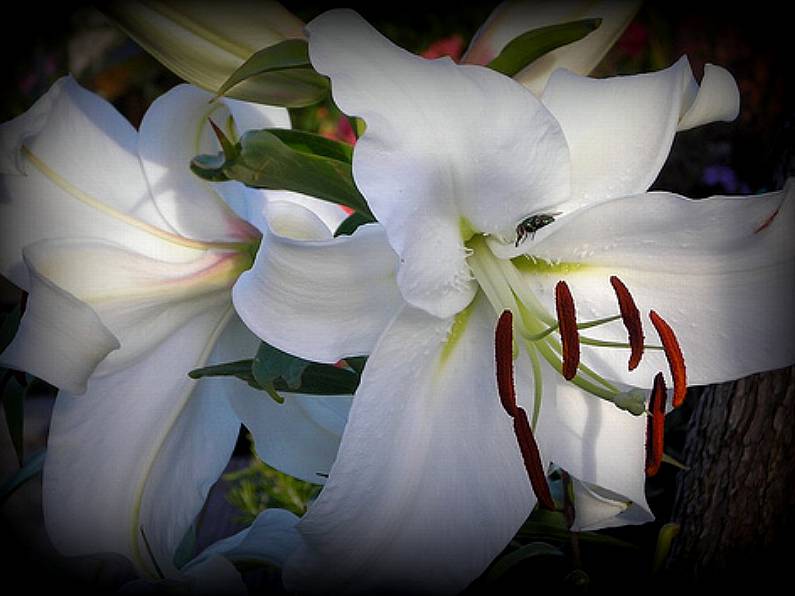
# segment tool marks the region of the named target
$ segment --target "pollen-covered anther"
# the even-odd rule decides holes
[[[551,493],[535,439],[525,410],[521,407],[517,407],[513,421],[514,429],[524,464],[533,490],[541,507],[553,511],[555,510],[555,503]]]
[[[628,334],[628,339],[631,351],[628,363],[628,370],[632,371],[637,367],[641,360],[644,349],[644,337],[642,323],[639,311],[629,291],[623,282],[616,276],[610,276],[610,282],[616,294],[619,305],[621,317]]]
[[[514,381],[513,358],[513,318],[511,310],[504,310],[500,316],[497,325],[495,335],[495,356],[498,390],[501,402],[506,412],[513,417],[517,408]]]
[[[667,322],[653,310],[648,314],[661,340],[662,344],[669,366],[673,382],[673,392],[672,405],[676,408],[682,405],[685,398],[687,389],[686,369],[683,355],[677,338],[673,330]]]
[[[513,342],[513,317],[510,310],[506,310],[499,317],[495,334],[495,355],[498,391],[503,408],[513,420],[514,431],[531,486],[541,506],[551,510],[556,508],[548,485],[537,445],[525,410],[517,405],[514,381]]]
[[[648,477],[656,475],[662,462],[664,447],[664,432],[665,404],[667,393],[663,373],[657,373],[654,380],[650,401],[650,414],[647,421],[646,463],[645,470]]]
[[[562,347],[562,359],[561,372],[566,380],[572,380],[576,375],[580,357],[580,344],[574,302],[570,291],[566,283],[561,280],[556,286],[555,293],[558,324]]]

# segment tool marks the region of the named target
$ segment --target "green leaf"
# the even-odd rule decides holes
[[[353,395],[358,387],[360,380],[360,373],[326,364],[313,363],[308,365],[303,372],[300,386],[293,391],[313,395]],[[284,381],[278,379],[273,383],[276,389],[282,391],[291,391]]]
[[[275,389],[274,382],[281,378],[289,389],[295,390],[301,387],[303,371],[312,363],[305,360],[286,353],[262,341],[254,359],[251,370],[257,383],[277,401],[282,404],[283,399]]]
[[[327,138],[321,135],[299,130],[272,128],[267,130],[282,141],[286,145],[297,152],[317,156],[325,157],[350,164],[353,156],[353,147],[346,143]]]
[[[303,85],[314,85],[317,89],[317,97],[315,101],[320,101],[327,94],[329,86],[327,78],[314,71],[308,56],[308,44],[305,40],[295,39],[289,39],[258,51],[249,57],[221,86],[216,92],[215,99],[224,95],[231,89],[242,82],[257,77],[263,77],[270,74],[279,73],[284,76],[291,76],[300,75]],[[292,105],[287,102],[283,105]]]
[[[375,221],[364,198],[356,187],[353,180],[350,159],[343,148],[328,140],[322,141],[309,133],[286,132],[281,129],[269,129],[258,131],[250,131],[243,135],[236,148],[237,155],[232,159],[226,159],[221,156],[198,156],[192,160],[191,169],[198,176],[211,181],[237,180],[251,187],[275,190],[287,190],[304,194],[345,206],[361,213],[371,221]]]
[[[348,217],[342,222],[334,233],[334,237],[338,237],[344,235],[352,235],[359,227],[368,223],[372,223],[372,219],[369,217],[357,211],[356,211]]]
[[[27,390],[27,386],[18,381],[15,374],[7,370],[3,376],[3,380],[0,384],[2,388],[2,399],[6,422],[11,440],[15,450],[20,466],[22,466],[24,451],[24,400]]]
[[[244,360],[208,366],[192,370],[187,375],[193,379],[199,379],[204,377],[223,376],[232,376],[245,381],[251,386],[257,389],[261,389],[254,377],[252,371],[252,359]]]
[[[19,488],[26,482],[40,473],[43,467],[45,456],[45,451],[43,450],[31,456],[28,460],[15,474],[0,485],[0,506]]]
[[[488,581],[496,581],[512,568],[523,561],[534,558],[551,556],[562,557],[563,553],[559,548],[543,542],[531,542],[504,556],[497,560],[490,568],[486,574],[485,579]]]
[[[545,54],[562,46],[578,41],[599,27],[602,19],[585,19],[577,21],[544,27],[526,32],[510,41],[497,56],[486,66],[508,76],[514,76],[525,67]]]
[[[261,348],[260,361],[250,359],[209,366],[193,370],[188,373],[191,378],[197,379],[210,376],[232,376],[245,381],[254,388],[268,392],[272,398],[275,393],[280,403],[284,400],[278,392],[299,393],[324,396],[337,395],[351,395],[355,393],[360,381],[360,372],[325,364],[313,363],[296,358],[268,346],[268,350]],[[253,371],[256,366],[259,376],[257,380]]]

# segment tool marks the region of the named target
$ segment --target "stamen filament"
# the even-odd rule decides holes
[[[641,360],[644,348],[644,335],[639,311],[629,291],[620,279],[615,276],[611,276],[610,281],[618,299],[619,307],[624,325],[627,330],[631,351],[628,363],[628,370],[632,371],[637,367]]]
[[[685,398],[687,390],[686,369],[683,355],[678,341],[675,334],[669,324],[661,317],[653,310],[648,314],[662,342],[666,357],[668,361],[671,374],[673,381],[673,392],[672,405],[676,408],[682,405]]]
[[[536,429],[541,409],[543,394],[543,382],[541,366],[537,350],[533,345],[526,343],[526,350],[531,362],[533,372],[534,388],[534,401],[531,427],[534,431]]]
[[[647,476],[651,477],[657,474],[663,459],[665,404],[667,392],[662,372],[656,374],[650,400],[650,414],[647,420],[647,454],[645,470]]]
[[[580,343],[597,347],[616,348],[630,349],[632,347],[629,343],[619,342],[615,342],[593,338],[588,336],[580,335]],[[663,346],[643,344],[643,349],[660,350],[664,350]]]
[[[559,281],[555,290],[557,314],[562,345],[562,363],[561,372],[566,380],[571,380],[576,374],[580,356],[579,336],[576,321],[576,313],[573,299],[567,284],[563,281]]]

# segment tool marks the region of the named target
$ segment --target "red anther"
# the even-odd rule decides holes
[[[495,355],[498,390],[501,402],[506,412],[513,417],[517,408],[514,381],[513,356],[513,342],[512,311],[504,310],[500,316],[497,325],[495,335]]]
[[[669,364],[670,371],[673,381],[673,392],[672,405],[676,408],[682,405],[685,398],[687,389],[686,370],[684,358],[678,341],[675,334],[672,329],[665,320],[652,310],[649,314],[651,320],[661,340],[664,351]]]
[[[567,381],[573,379],[577,371],[580,355],[580,347],[574,302],[567,284],[561,280],[556,286],[556,306],[559,329],[562,345],[562,374]]]
[[[610,281],[618,300],[621,315],[623,323],[628,333],[628,338],[631,350],[628,365],[628,370],[632,371],[637,367],[641,360],[644,349],[644,337],[641,318],[639,311],[629,291],[620,279],[616,276],[611,276]]]
[[[513,419],[514,429],[531,486],[541,506],[546,509],[555,511],[555,503],[552,497],[537,445],[524,408],[517,407],[515,415]]]
[[[663,373],[656,373],[650,400],[650,415],[647,420],[646,459],[645,474],[650,477],[656,475],[662,463],[664,444],[665,403],[667,394]]]

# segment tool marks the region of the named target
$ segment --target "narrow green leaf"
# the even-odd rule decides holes
[[[348,217],[342,222],[334,233],[334,237],[337,237],[345,235],[352,235],[359,227],[368,223],[372,223],[372,219],[366,215],[356,211]]]
[[[371,221],[375,221],[364,198],[355,186],[352,175],[350,160],[340,147],[310,137],[308,133],[288,133],[282,130],[248,131],[241,139],[237,146],[238,155],[233,159],[227,159],[220,163],[219,156],[198,156],[192,160],[191,169],[199,176],[208,180],[237,180],[251,187],[275,190],[288,190],[304,194],[345,206],[361,213]],[[321,150],[326,154],[317,154]],[[291,143],[299,148],[291,147]]]
[[[252,371],[253,359],[244,360],[208,366],[192,370],[187,375],[193,379],[199,379],[204,377],[223,376],[232,376],[243,380],[256,389],[262,389],[254,378]]]
[[[578,41],[599,27],[602,19],[585,19],[577,21],[544,27],[526,32],[510,41],[497,56],[486,66],[508,76],[514,76],[525,67],[545,54],[562,46]]]
[[[0,485],[0,506],[18,489],[26,482],[40,473],[43,467],[45,456],[45,451],[43,450],[32,455],[24,465],[12,476]]]
[[[486,581],[496,581],[512,568],[518,564],[529,559],[549,556],[562,557],[563,553],[559,548],[543,542],[531,542],[504,556],[497,560],[489,569],[485,577]]]
[[[303,85],[313,85],[317,87],[317,102],[328,92],[328,79],[313,70],[308,54],[308,45],[305,40],[289,39],[258,51],[249,57],[221,86],[216,93],[215,98],[225,95],[231,89],[244,81],[257,77],[279,72],[283,75],[299,74]]]
[[[288,389],[294,390],[301,386],[301,380],[304,370],[309,366],[310,362],[286,353],[262,341],[253,362],[251,370],[255,380],[276,402],[282,403],[283,399],[276,390],[274,383],[277,379],[282,379]]]
[[[2,390],[2,399],[6,422],[10,437],[16,453],[20,466],[22,466],[24,451],[24,399],[26,394],[27,386],[20,383],[12,372],[6,371],[4,374],[4,381],[0,383]]]

